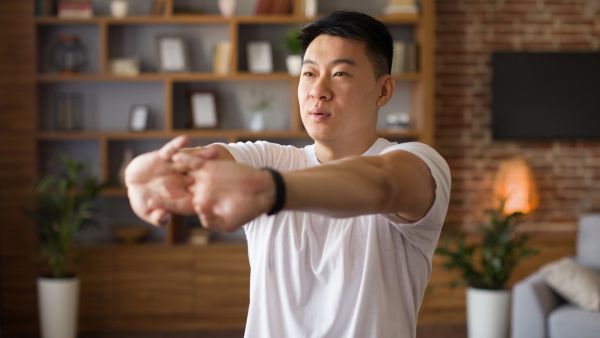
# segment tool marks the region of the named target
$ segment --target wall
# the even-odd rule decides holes
[[[523,142],[500,142],[491,140],[490,81],[490,52],[497,50],[548,50],[553,51],[598,50],[600,46],[600,1],[594,0],[438,0],[437,5],[436,102],[436,146],[448,161],[453,173],[452,197],[447,227],[461,227],[469,229],[485,218],[484,210],[491,207],[493,202],[491,188],[494,174],[501,159],[521,153],[531,165],[539,187],[541,205],[524,226],[526,230],[574,231],[578,215],[587,210],[600,210],[600,142],[567,141]]]
[[[35,125],[34,43],[33,1],[11,0],[1,0],[0,5],[0,336],[5,337],[7,326],[33,322],[37,316],[30,310],[35,308],[35,296],[34,292],[36,272],[32,255],[34,239],[33,228],[30,221],[24,213],[27,198],[32,186],[32,179],[35,175],[35,144],[33,136]]]

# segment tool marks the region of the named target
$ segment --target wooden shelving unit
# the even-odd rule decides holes
[[[173,10],[177,0],[168,0],[164,15],[135,16],[117,19],[105,15],[87,19],[61,19],[51,16],[37,17],[34,21],[37,39],[37,159],[39,172],[46,172],[45,162],[63,151],[92,164],[99,179],[115,182],[124,149],[131,148],[137,153],[153,150],[172,137],[186,133],[198,145],[216,142],[234,142],[250,140],[267,140],[275,142],[305,144],[311,142],[300,122],[296,92],[298,77],[289,75],[284,69],[283,52],[275,50],[286,31],[312,21],[302,15],[302,0],[293,0],[293,11],[288,15],[243,15],[226,18],[213,11],[203,15],[178,14]],[[243,327],[247,305],[248,268],[245,243],[213,243],[205,247],[196,247],[180,239],[185,228],[179,219],[147,244],[130,247],[104,240],[82,247],[85,261],[95,263],[79,267],[83,282],[82,307],[82,330],[132,330],[149,329],[147,317],[160,318],[155,329],[210,329]],[[433,144],[434,38],[434,0],[422,0],[419,14],[381,15],[382,9],[375,8],[371,13],[388,25],[395,39],[411,39],[419,44],[419,71],[396,75],[398,100],[390,102],[389,111],[408,110],[413,124],[412,128],[404,130],[379,129],[380,136],[396,140],[417,140]],[[86,46],[90,65],[80,74],[65,75],[54,72],[46,63],[48,49],[54,38],[63,33],[80,34]],[[220,100],[239,103],[220,115],[224,120],[219,129],[188,129],[185,122],[187,91],[206,90],[216,93]],[[190,72],[164,73],[157,71],[158,62],[151,35],[180,33],[196,53]],[[62,92],[80,91],[86,99],[84,129],[77,131],[61,131],[54,128],[52,122],[52,95]],[[244,104],[249,104],[248,93],[253,87],[274,92],[273,117],[279,124],[260,132],[249,131]],[[268,74],[252,74],[245,67],[245,42],[253,38],[270,40],[274,48],[275,72]],[[224,75],[213,73],[208,55],[213,43],[223,38],[232,44],[230,72]],[[127,202],[125,189],[116,184],[103,192],[103,198],[120,207],[115,211],[109,210],[110,222],[125,223],[135,219],[132,212],[124,217]],[[117,76],[109,72],[109,59],[129,55],[132,51],[138,53],[142,64],[141,74],[134,77]],[[146,131],[132,132],[127,129],[129,106],[145,102],[151,109],[155,123]],[[346,2],[341,0],[320,0],[326,8],[348,9]],[[184,291],[175,290],[173,285],[184,285]],[[204,0],[195,3],[211,3],[214,7],[215,0]],[[158,273],[160,285],[152,281]],[[147,265],[155,267],[146,272]]]
[[[231,142],[265,139],[275,141],[286,140],[309,141],[298,116],[298,103],[295,93],[298,77],[291,76],[283,69],[281,60],[275,62],[276,70],[269,74],[253,74],[244,69],[244,42],[251,37],[241,37],[244,29],[277,31],[271,37],[273,47],[277,49],[282,32],[311,21],[302,15],[301,1],[295,0],[292,13],[288,15],[244,15],[227,18],[213,12],[201,15],[173,13],[176,1],[168,1],[164,15],[133,16],[124,18],[114,18],[105,15],[87,19],[62,19],[51,15],[35,18],[37,34],[39,119],[40,129],[36,137],[40,144],[86,141],[96,141],[100,178],[114,181],[115,155],[111,153],[111,144],[150,141],[164,141],[180,134],[186,134],[196,140]],[[243,123],[229,123],[219,129],[203,130],[189,129],[182,125],[185,103],[179,100],[186,92],[197,87],[217,92],[225,86],[253,86],[260,87],[271,83],[290,89],[284,91],[283,114],[284,125],[260,132],[247,131]],[[140,132],[128,132],[126,124],[88,122],[82,131],[65,132],[54,130],[48,115],[52,113],[51,96],[56,92],[87,88],[92,92],[110,91],[115,86],[123,90],[135,89],[139,86],[151,86],[156,103],[152,106],[157,122],[151,130]],[[428,143],[433,142],[433,22],[432,1],[422,1],[422,11],[417,14],[375,15],[390,27],[392,34],[407,36],[419,43],[419,72],[396,75],[400,94],[407,99],[412,120],[414,126],[407,130],[380,130],[380,136],[401,140],[418,140]],[[202,59],[207,54],[195,56],[200,60],[189,72],[175,73],[164,73],[157,71],[157,59],[148,46],[141,45],[127,46],[146,30],[158,35],[162,29],[170,33],[182,31],[183,36],[209,29],[217,32],[231,43],[231,68],[229,74],[216,74],[210,71],[212,60]],[[89,46],[89,59],[93,64],[81,73],[67,75],[55,73],[45,62],[51,39],[65,32],[72,34],[81,32],[85,44]],[[114,75],[109,72],[109,60],[121,51],[130,52],[138,48],[143,65],[141,75],[131,77]],[[91,107],[85,109],[96,110],[96,120],[125,120],[120,115],[101,107]],[[204,50],[213,47],[198,37],[197,39],[188,39],[187,44],[201,45]],[[244,111],[228,111],[230,121],[243,119]],[[134,104],[144,99],[144,94],[139,94],[129,102],[121,102],[120,106]],[[242,88],[236,92],[224,94],[223,100],[236,100]],[[122,188],[114,188],[108,196],[124,196]],[[107,100],[100,95],[92,100]],[[114,114],[115,118],[105,117],[106,113]],[[121,108],[121,114],[127,114],[126,109]],[[282,58],[281,53],[274,58]]]

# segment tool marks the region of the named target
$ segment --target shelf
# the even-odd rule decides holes
[[[125,188],[121,187],[110,187],[103,189],[104,190],[100,193],[101,197],[127,197],[127,191]]]
[[[378,136],[385,138],[392,139],[417,139],[421,136],[419,132],[417,130],[411,129],[405,129],[407,130],[401,129],[396,130],[394,129],[389,129],[387,130],[378,130]]]
[[[255,139],[302,138],[309,138],[305,131],[271,130],[256,132],[245,130],[207,129],[205,130],[181,129],[183,130],[163,131],[147,131],[139,132],[117,131],[77,131],[70,132],[50,131],[37,133],[37,139],[42,141],[65,140],[84,140],[97,139],[118,140],[141,139],[152,139],[171,138],[180,135],[185,135],[191,138],[217,138],[240,139]]]
[[[72,131],[68,132],[56,131],[52,131],[38,132],[37,137],[38,140],[46,141],[59,140],[74,140],[97,139],[146,139],[167,138],[173,136],[174,134],[161,131],[147,131],[139,132],[117,131],[90,131]]]
[[[137,76],[121,76],[106,74],[88,74],[84,73],[76,74],[59,74],[50,73],[46,74],[38,74],[37,78],[39,82],[46,82],[50,83],[57,82],[159,82],[164,80],[169,77],[161,73],[143,73]]]
[[[279,15],[258,15],[254,16],[243,16],[233,17],[232,20],[237,23],[242,24],[304,24],[308,23],[312,20],[309,18],[299,16]]]
[[[229,18],[219,15],[195,14],[173,14],[172,16],[150,15],[131,16],[123,18],[115,18],[108,16],[97,16],[87,19],[67,19],[54,16],[48,16],[36,17],[36,23],[42,25],[64,25],[99,24],[103,23],[110,24],[172,24],[176,23],[185,24],[209,23],[222,24],[238,23],[241,24],[299,24],[308,23],[314,19],[302,16],[288,15],[264,15],[236,16]],[[385,23],[402,24],[418,24],[420,19],[419,13],[404,13],[400,14],[396,14],[382,15],[376,18]]]
[[[387,24],[419,24],[420,20],[419,13],[401,13],[397,14],[393,14],[378,16],[377,19]]]
[[[393,78],[397,80],[404,81],[419,81],[421,78],[421,74],[419,73],[403,73],[401,74],[393,75]]]
[[[36,23],[39,25],[70,25],[93,24],[130,25],[142,24],[143,25],[168,24],[225,24],[229,24],[231,19],[216,15],[177,15],[172,17],[160,16],[132,16],[124,18],[102,17],[95,17],[87,19],[67,19],[55,17],[40,17],[36,18]]]
[[[128,24],[196,24],[200,23],[205,24],[275,24],[303,24],[308,23],[314,19],[301,16],[285,15],[265,15],[243,16],[236,16],[229,18],[219,15],[191,14],[174,14],[171,16],[133,16],[122,18],[115,18],[108,16],[99,16],[86,19],[68,19],[51,16],[37,17],[35,20],[38,25],[49,25],[114,24],[121,25]],[[377,18],[381,21],[388,24],[418,24],[420,20],[419,13],[403,13],[378,16]]]
[[[99,24],[105,20],[99,17],[90,18],[76,19],[68,19],[60,18],[53,16],[46,16],[42,17],[35,17],[35,21],[37,25],[79,25],[86,24],[84,25]]]
[[[224,75],[212,73],[174,73],[162,75],[166,78],[177,82],[200,81],[236,81],[240,80],[247,81],[269,81],[292,80],[297,77],[284,72],[265,73],[265,74],[258,73],[238,72],[237,73],[225,74]]]
[[[167,80],[170,81],[183,82],[206,81],[269,81],[292,80],[299,78],[284,72],[280,72],[264,74],[243,72],[228,74],[204,73],[185,73],[143,73],[137,76],[121,76],[109,74],[38,74],[37,77],[38,81],[43,83],[66,82],[158,82]]]
[[[175,14],[172,16],[133,16],[122,18],[104,17],[100,16],[87,19],[67,19],[49,16],[45,17],[37,17],[35,21],[39,25],[70,25],[93,24],[126,25],[130,25],[140,24],[144,25],[167,24],[222,24],[226,25],[231,24],[279,24],[302,23],[308,23],[311,19],[286,15],[270,15],[248,16],[241,16],[228,18],[220,15]]]

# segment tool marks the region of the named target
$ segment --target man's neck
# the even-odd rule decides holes
[[[326,163],[335,160],[350,156],[357,156],[361,155],[369,149],[374,144],[377,139],[377,135],[373,134],[372,136],[364,138],[357,138],[340,143],[341,142],[333,142],[329,143],[325,142],[315,141],[315,153],[320,163]]]

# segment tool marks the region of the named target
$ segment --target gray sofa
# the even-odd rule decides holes
[[[512,338],[600,338],[600,312],[594,312],[586,311],[576,306],[567,303],[546,284],[539,271],[516,284],[513,289],[512,310]],[[577,253],[576,260],[581,264],[600,272],[600,214],[587,214],[580,217],[577,239]]]

